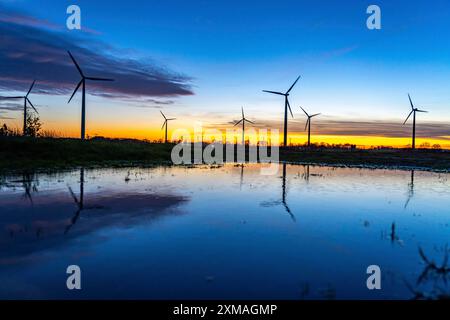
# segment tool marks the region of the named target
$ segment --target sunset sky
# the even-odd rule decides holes
[[[87,83],[87,135],[156,139],[163,138],[161,111],[178,120],[170,122],[170,131],[179,128],[191,129],[196,121],[201,121],[206,128],[227,128],[240,117],[240,108],[244,106],[247,118],[257,123],[257,128],[282,128],[284,106],[283,97],[263,93],[262,89],[286,91],[299,74],[303,76],[289,96],[295,117],[289,121],[289,133],[293,143],[303,143],[306,138],[304,130],[305,118],[300,105],[312,113],[323,113],[312,121],[312,142],[347,143],[370,146],[375,145],[405,146],[410,143],[411,123],[402,125],[410,110],[407,94],[411,95],[416,104],[430,113],[417,115],[417,140],[450,148],[450,6],[449,0],[423,1],[299,1],[187,1],[177,0],[155,1],[101,1],[0,0],[0,96],[21,95],[27,91],[34,78],[38,82],[30,98],[39,111],[45,130],[51,130],[66,136],[79,137],[80,127],[81,92],[77,94],[71,104],[66,103],[80,78],[66,51],[71,51],[87,75],[115,78],[115,83]],[[22,101],[0,100],[0,122],[18,128],[22,126]],[[366,29],[366,7],[371,4],[380,5],[382,12],[382,30]],[[66,25],[66,8],[73,3],[81,7],[82,30],[67,30]]]

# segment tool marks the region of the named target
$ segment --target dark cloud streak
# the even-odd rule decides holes
[[[160,66],[150,59],[146,60],[130,58],[124,51],[117,50],[89,35],[75,36],[67,30],[56,30],[45,25],[41,25],[36,18],[29,17],[33,23],[25,24],[21,22],[27,18],[22,14],[11,11],[0,5],[0,11],[8,15],[10,19],[0,19],[0,90],[26,91],[33,78],[38,80],[37,92],[44,94],[70,94],[74,89],[80,78],[66,51],[70,50],[78,61],[86,76],[96,76],[116,79],[113,83],[87,82],[87,89],[89,94],[114,98],[143,99],[147,97],[162,98],[192,95],[191,84],[192,78],[177,73]]]
[[[315,121],[313,128],[313,132],[328,135],[368,136],[389,137],[411,137],[412,124],[407,124],[403,125],[401,121],[397,122],[391,121],[356,121],[328,120],[324,119]],[[418,122],[416,126],[416,135],[419,137],[436,137],[434,138],[450,135],[450,124],[443,122]]]
[[[1,98],[0,99],[0,110],[5,111],[22,111],[24,107],[23,104],[23,102],[22,103],[16,102],[18,103],[12,102],[4,102],[5,100]],[[24,100],[22,99],[13,99],[15,100],[22,101]]]
[[[317,118],[313,123],[311,129],[312,134],[321,135],[350,136],[363,136],[400,138],[411,137],[412,124],[403,125],[401,121],[386,121],[378,120],[370,121],[366,120],[354,121],[323,119]],[[418,122],[416,126],[416,137],[437,138],[445,140],[450,139],[450,123],[444,122]],[[273,120],[252,118],[255,123],[252,127],[261,129],[264,128],[279,128],[281,133],[282,126],[282,122]],[[299,133],[304,132],[305,124],[306,120],[300,120],[296,119],[289,122],[289,131]],[[234,122],[222,122],[205,125],[205,127],[210,128],[224,129],[233,126]]]

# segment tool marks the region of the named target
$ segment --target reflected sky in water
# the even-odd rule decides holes
[[[28,173],[2,176],[0,182],[0,298],[53,298],[74,299],[87,298],[226,299],[406,299],[414,297],[413,290],[429,291],[437,287],[447,289],[444,279],[429,275],[417,283],[426,266],[419,254],[419,246],[431,261],[442,262],[450,236],[450,174],[413,171],[360,169],[291,165],[281,165],[277,175],[265,176],[260,174],[260,164],[229,164],[224,166],[175,167],[109,169],[81,169],[53,174]],[[80,265],[82,272],[82,291],[66,290],[66,267],[73,264]],[[366,286],[366,268],[373,264],[380,265],[382,272],[382,291],[369,291]]]

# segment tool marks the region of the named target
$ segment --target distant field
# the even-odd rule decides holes
[[[48,169],[59,169],[80,166],[120,166],[170,164],[171,160],[170,156],[173,144],[150,143],[136,140],[107,140],[100,139],[88,140],[83,142],[77,139],[65,139],[43,138],[37,139],[18,137],[1,137],[0,142],[0,170],[10,170],[33,169],[39,168]],[[391,150],[368,150],[322,149],[310,150],[294,147],[280,149],[280,160],[284,161],[316,164],[362,166],[405,167],[413,167],[434,170],[450,171],[450,152],[438,150],[418,150],[414,151],[397,149]]]

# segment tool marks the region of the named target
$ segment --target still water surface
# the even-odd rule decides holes
[[[24,173],[0,177],[0,298],[65,299],[98,298],[203,299],[407,299],[414,297],[411,289],[432,294],[450,289],[445,280],[447,275],[428,270],[418,251],[421,247],[428,259],[441,263],[450,237],[450,174],[416,171],[378,170],[291,165],[281,166],[277,175],[265,176],[260,174],[260,164],[235,165],[229,164],[224,166],[174,167],[76,170],[54,174]],[[79,265],[82,273],[82,291],[69,291],[66,287],[66,268],[70,265]],[[374,264],[380,266],[382,273],[382,289],[370,291],[366,288],[367,267]]]

